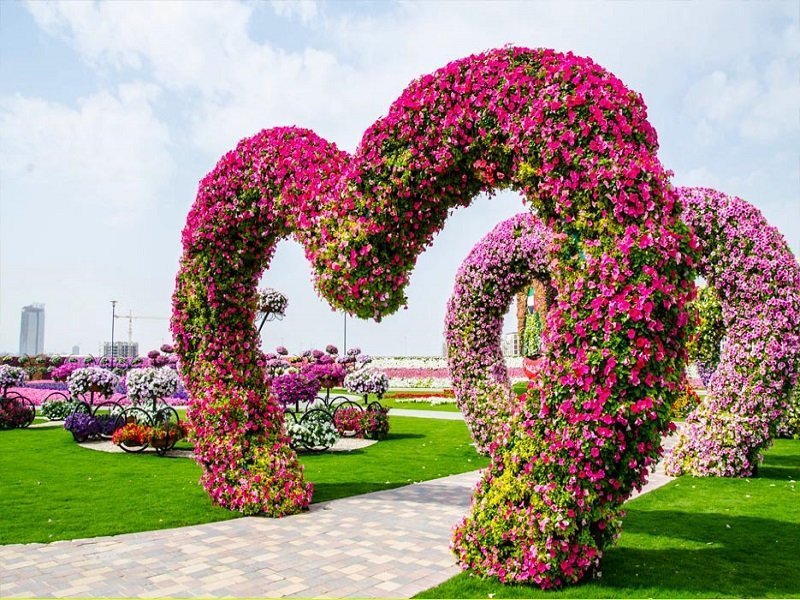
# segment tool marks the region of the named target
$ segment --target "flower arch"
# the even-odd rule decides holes
[[[458,270],[452,295],[448,303],[445,327],[449,366],[456,400],[478,450],[488,454],[490,446],[500,437],[502,427],[508,423],[517,401],[513,394],[500,343],[504,316],[518,291],[530,285],[531,278],[548,279],[550,259],[548,253],[551,233],[538,218],[529,213],[522,213],[500,223],[474,246]]]
[[[600,550],[617,533],[619,508],[659,452],[660,435],[668,426],[668,411],[685,364],[686,304],[692,294],[693,236],[679,218],[679,207],[656,155],[657,141],[641,97],[589,59],[553,51],[508,47],[463,58],[412,82],[384,116],[368,129],[353,157],[305,130],[271,129],[243,141],[203,180],[183,234],[184,250],[176,285],[172,326],[190,394],[204,484],[216,502],[241,511],[283,515],[305,507],[311,492],[287,443],[279,409],[263,383],[263,362],[253,325],[256,285],[279,239],[290,234],[301,241],[314,268],[317,289],[330,303],[363,317],[379,317],[398,309],[413,264],[455,206],[467,206],[477,193],[507,187],[521,191],[553,233],[550,270],[556,297],[547,325],[552,329],[537,405],[522,413],[495,459],[496,489],[479,488],[483,499],[454,541],[464,564],[506,580],[533,581],[544,587],[576,581],[598,560]],[[556,508],[569,522],[552,521],[533,544],[522,548],[512,537],[521,522]],[[515,550],[502,562],[492,552],[501,547]],[[497,470],[503,464],[520,478],[512,482]]]
[[[768,223],[758,209],[745,201],[707,188],[679,188],[677,192],[685,206],[683,219],[695,230],[702,247],[699,269],[720,297],[727,335],[717,368],[709,380],[707,398],[687,419],[687,426],[667,462],[668,473],[676,475],[686,473],[703,476],[751,476],[760,459],[760,453],[768,446],[800,368],[800,266],[779,231]]]

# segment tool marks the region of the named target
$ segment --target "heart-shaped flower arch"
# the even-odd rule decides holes
[[[354,155],[349,157],[307,130],[271,129],[243,141],[202,182],[183,235],[184,251],[174,297],[173,331],[192,401],[190,416],[196,428],[197,458],[203,468],[203,483],[217,503],[248,513],[287,514],[307,506],[311,492],[287,443],[280,409],[263,382],[263,360],[254,326],[256,285],[280,238],[292,235],[302,243],[313,266],[318,291],[334,305],[363,317],[387,315],[404,303],[403,289],[416,260],[455,206],[467,206],[477,193],[507,186],[522,192],[554,234],[549,272],[557,294],[552,315],[553,339],[543,366],[540,413],[518,422],[524,437],[550,444],[557,460],[537,467],[538,486],[519,491],[518,503],[504,518],[529,518],[528,507],[552,502],[551,480],[571,482],[558,492],[567,514],[576,510],[580,520],[558,532],[553,546],[537,549],[539,559],[512,576],[555,585],[580,578],[616,529],[611,515],[641,478],[668,423],[668,411],[685,366],[686,304],[692,295],[693,235],[679,219],[679,209],[656,153],[657,142],[640,96],[588,59],[546,50],[503,48],[458,60],[411,83],[385,116],[368,129]],[[560,411],[574,425],[566,437],[546,426],[551,412]],[[574,472],[574,463],[590,465],[584,454],[600,451],[597,467]],[[631,457],[611,474],[601,466],[618,454]]]

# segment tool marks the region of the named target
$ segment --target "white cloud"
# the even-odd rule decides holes
[[[319,15],[320,4],[314,0],[272,0],[271,5],[276,14],[283,17],[292,18],[297,18],[303,23],[308,23],[312,21]]]
[[[0,98],[0,130],[3,134],[0,149],[0,174],[14,185],[6,186],[4,196],[11,203],[37,198],[75,209],[97,211],[100,217],[120,221],[135,221],[153,205],[160,187],[166,183],[172,171],[172,161],[168,151],[169,139],[167,128],[153,115],[152,104],[159,90],[151,84],[134,83],[121,86],[116,93],[103,91],[79,100],[75,108],[37,98],[10,96]]]

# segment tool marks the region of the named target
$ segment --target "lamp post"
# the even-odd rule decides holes
[[[347,313],[345,312],[343,316],[344,316],[344,325],[343,330],[344,334],[343,341],[343,356],[346,356],[347,352]]]
[[[115,327],[115,323],[116,317],[115,312],[115,308],[118,301],[116,300],[111,300],[112,308],[112,316],[111,339],[111,369],[115,368],[114,367],[114,349]]]

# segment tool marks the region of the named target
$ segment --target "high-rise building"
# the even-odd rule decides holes
[[[44,349],[44,332],[45,318],[44,305],[35,303],[22,308],[20,334],[20,338],[19,355],[35,355],[43,353]]]
[[[79,345],[73,345],[71,354],[74,355],[79,355],[80,353],[80,349]]]
[[[103,356],[110,357],[113,355],[114,358],[126,358],[138,356],[139,350],[138,342],[119,341],[115,341],[113,345],[113,353],[112,352],[112,344],[109,342],[104,342],[103,347]]]
[[[512,331],[504,334],[501,343],[501,348],[503,356],[520,356],[519,337],[516,331]]]

